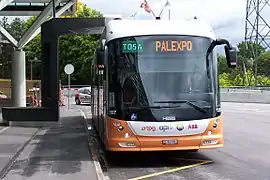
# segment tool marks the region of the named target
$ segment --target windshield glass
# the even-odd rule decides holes
[[[214,111],[214,94],[212,68],[207,68],[206,54],[207,50],[211,43],[210,38],[187,36],[141,36],[137,37],[122,38],[108,43],[109,53],[109,66],[114,66],[116,72],[112,73],[117,77],[113,78],[120,84],[119,92],[115,92],[120,99],[119,103],[123,104],[122,109],[125,120],[130,120],[131,114],[135,114],[138,120],[151,121],[149,120],[162,121],[168,116],[170,120],[190,120],[208,118],[213,117]],[[210,54],[209,58],[210,66],[213,60]],[[113,68],[108,70],[113,72]]]

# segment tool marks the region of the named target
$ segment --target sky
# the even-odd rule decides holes
[[[244,40],[245,24],[245,20],[246,0],[180,0],[170,0],[170,5],[171,19],[190,18],[197,16],[198,19],[201,19],[207,22],[212,26],[216,33],[216,36],[220,38],[227,38],[233,45],[237,45],[238,42]],[[80,0],[84,3],[88,5],[88,7],[93,8],[100,11],[104,14],[121,14],[124,16],[130,16],[136,12],[137,12],[135,19],[153,19],[153,15],[144,11],[140,6],[142,0]],[[147,0],[150,6],[156,15],[159,14],[166,1],[167,0]],[[165,8],[160,18],[164,18],[168,19],[169,9]]]

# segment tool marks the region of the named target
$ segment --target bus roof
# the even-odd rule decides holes
[[[106,40],[107,42],[118,38],[134,36],[151,35],[184,35],[197,36],[206,37],[215,40],[216,38],[213,30],[210,25],[203,21],[194,19],[190,20],[132,20],[124,19],[122,20],[112,20],[106,24]]]

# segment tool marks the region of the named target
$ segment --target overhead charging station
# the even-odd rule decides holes
[[[54,18],[46,22],[41,25],[41,39],[42,49],[41,62],[42,66],[41,85],[42,92],[41,90],[42,107],[3,107],[2,109],[3,119],[10,122],[15,121],[13,122],[34,121],[38,121],[42,122],[47,121],[59,121],[59,37],[63,35],[76,34],[86,35],[93,34],[100,34],[103,32],[105,25],[105,18]]]

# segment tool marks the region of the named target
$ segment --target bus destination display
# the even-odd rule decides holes
[[[136,41],[123,41],[122,46],[122,52],[125,53],[130,53],[139,52],[143,52],[144,48],[144,47],[143,43],[140,43]]]
[[[164,41],[157,41],[155,42],[156,52],[171,52],[188,51],[192,51],[192,41],[181,41],[171,40],[168,40]]]
[[[157,40],[153,41],[148,45],[146,45],[144,43],[136,41],[137,40],[131,41],[132,40],[122,41],[122,53],[137,53],[144,52],[144,46],[145,46],[147,47],[146,51],[147,51],[153,48],[153,51],[158,52],[177,52],[192,51],[193,47],[192,41],[188,40],[189,41],[183,40],[178,40],[180,41],[174,40]],[[144,42],[147,44],[148,44],[148,42]]]

